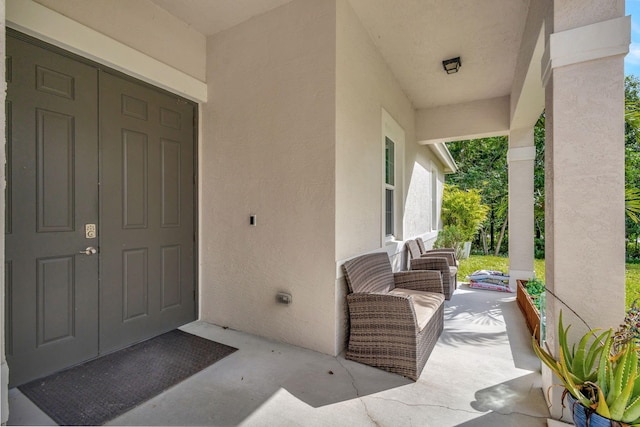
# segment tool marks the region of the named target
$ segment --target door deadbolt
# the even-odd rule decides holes
[[[90,247],[92,246],[88,247],[84,250],[77,252],[80,254],[89,255],[93,255],[97,253],[97,249],[94,247]]]
[[[97,237],[96,226],[96,224],[85,224],[85,238],[88,239],[93,239]]]

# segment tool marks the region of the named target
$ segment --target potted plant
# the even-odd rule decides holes
[[[638,327],[640,318],[638,310],[634,305],[627,313],[624,324],[614,332],[612,328],[604,332],[594,329],[585,334],[576,345],[569,346],[567,337],[570,326],[565,329],[562,323],[562,313],[560,313],[558,328],[559,358],[556,358],[540,346],[536,340],[532,339],[534,351],[537,355],[558,377],[566,389],[573,412],[574,423],[578,426],[606,427],[619,426],[640,426],[640,371],[638,371]]]
[[[487,206],[481,203],[481,196],[480,191],[475,189],[463,190],[454,185],[445,184],[442,203],[442,219],[444,227],[444,234],[443,239],[438,238],[441,242],[436,241],[434,247],[456,247],[456,257],[460,259],[468,258],[471,245],[471,241],[486,218],[488,210]],[[468,250],[464,249],[467,245]]]
[[[543,281],[537,278],[533,278],[529,280],[517,280],[517,291],[516,300],[519,307],[522,312],[529,330],[535,336],[537,341],[540,342],[541,328],[541,303],[544,298],[542,295],[545,290],[545,285]]]

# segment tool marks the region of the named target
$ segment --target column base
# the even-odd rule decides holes
[[[513,290],[517,289],[517,280],[530,280],[535,277],[535,271],[509,269],[509,277],[510,275],[509,287]]]

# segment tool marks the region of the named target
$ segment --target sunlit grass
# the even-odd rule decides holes
[[[636,299],[640,299],[640,264],[626,264],[626,303],[627,307],[631,306],[631,305]]]
[[[458,274],[458,281],[466,281],[466,276],[477,270],[497,270],[507,274],[509,270],[509,259],[506,257],[471,255],[468,259],[462,260],[461,259]],[[534,269],[536,273],[536,277],[540,278],[544,281],[545,273],[545,264],[544,260],[534,260]]]
[[[472,255],[468,259],[460,261],[458,276],[458,281],[467,281],[466,276],[477,270],[498,270],[508,274],[509,262],[508,258],[503,257]],[[636,300],[640,300],[640,264],[626,264],[626,306],[628,307]],[[536,273],[536,277],[544,281],[545,279],[545,261],[536,259],[534,262],[534,269]]]

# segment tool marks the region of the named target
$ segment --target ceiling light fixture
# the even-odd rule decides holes
[[[447,74],[450,74],[457,73],[459,69],[461,66],[461,61],[460,57],[455,57],[457,58],[453,58],[442,61],[442,64],[444,69]]]

